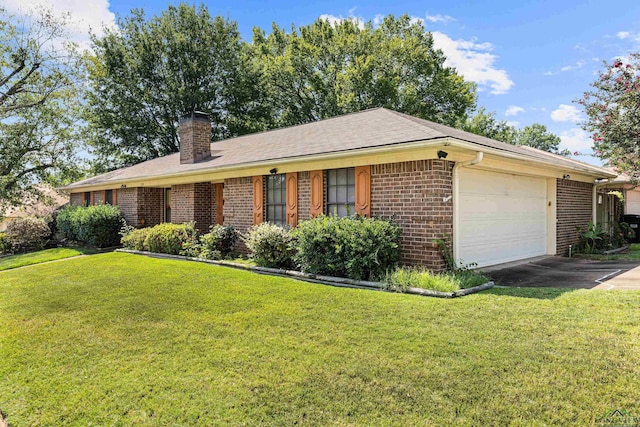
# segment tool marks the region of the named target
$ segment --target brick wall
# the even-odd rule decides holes
[[[235,228],[239,233],[245,233],[249,227],[253,226],[253,198],[252,177],[244,177],[238,178],[225,179],[224,186],[224,202],[223,209],[224,223]],[[247,253],[246,246],[239,240],[236,244],[235,249],[241,252]]]
[[[138,187],[137,206],[138,223],[146,227],[156,225],[162,222],[164,218],[164,188],[156,188]],[[121,201],[119,197],[118,204],[121,205]]]
[[[182,164],[189,163],[194,163],[210,157],[211,155],[210,147],[211,141],[211,122],[207,116],[202,116],[198,112],[191,116],[181,119],[179,126],[180,154],[180,161]]]
[[[202,183],[198,183],[175,185],[171,187],[171,221],[174,223],[181,223],[195,221],[197,230],[198,229],[202,232],[207,232],[211,222],[212,214],[211,183],[206,182]]]
[[[124,189],[118,189],[117,199],[118,197],[118,205],[127,223],[135,227],[139,227],[140,225],[138,219],[138,188],[122,188]]]
[[[575,227],[581,227],[584,231],[592,218],[592,194],[593,184],[567,180],[557,179],[557,223],[556,227],[557,237],[557,245],[556,250],[558,255],[567,255],[569,245],[576,245],[579,241],[579,234]]]
[[[93,194],[94,205],[104,204],[103,193],[103,191],[94,191]]]
[[[310,219],[310,171],[304,172],[298,172],[298,222]]]
[[[422,160],[389,164],[375,165],[371,166],[371,203],[373,216],[392,218],[403,227],[403,233],[401,238],[402,260],[405,264],[420,265],[438,271],[446,267],[441,255],[433,240],[452,235],[453,211],[451,200],[443,203],[443,198],[452,196],[452,174],[453,162],[442,160]]]
[[[70,204],[73,206],[82,206],[84,202],[84,193],[80,192],[82,193],[71,193],[70,196]]]
[[[210,202],[210,217],[211,223],[212,225],[217,223],[217,217],[216,208],[217,210],[216,201],[217,195],[216,188],[216,184],[211,183],[213,184],[210,184],[211,188],[210,191],[211,195]]]

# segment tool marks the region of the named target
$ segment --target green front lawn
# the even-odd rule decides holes
[[[332,287],[198,263],[155,259],[120,253],[109,253],[0,273],[0,408],[13,426],[158,425],[206,426],[211,425],[499,425],[590,425],[609,409],[620,408],[640,416],[640,292],[498,289],[452,300]]]
[[[84,249],[68,248],[54,248],[30,253],[13,255],[0,258],[0,271],[5,270],[51,261],[62,259],[85,254],[90,252]]]

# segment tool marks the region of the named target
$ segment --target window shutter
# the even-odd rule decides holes
[[[223,212],[223,183],[215,183],[216,197],[216,224],[222,225],[224,223]]]
[[[264,196],[263,197],[264,189],[263,176],[253,176],[253,224],[257,225],[263,222],[264,218],[263,212]]]
[[[323,197],[324,193],[323,172],[322,170],[310,171],[310,186],[311,184],[310,193],[310,213],[311,217],[315,217],[323,213]]]
[[[102,198],[102,204],[106,204],[106,190],[102,190],[101,194]]]
[[[368,164],[367,166],[360,166],[355,168],[355,210],[358,215],[370,217],[371,215],[371,168]]]
[[[95,193],[92,191],[90,194],[90,198],[89,205],[91,206],[95,205]]]
[[[113,189],[112,192],[112,198],[113,206],[117,206],[118,205],[117,200],[117,195],[118,191],[117,189]]]
[[[286,173],[286,223],[292,227],[297,227],[298,215],[298,176],[297,172],[292,173]]]

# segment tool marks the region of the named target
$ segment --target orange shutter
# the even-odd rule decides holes
[[[322,169],[315,171],[310,171],[310,213],[311,217],[315,217],[323,213],[323,196],[324,192],[323,173]]]
[[[90,198],[89,205],[93,206],[95,203],[95,192],[91,191],[93,192],[90,192]]]
[[[112,192],[112,200],[113,206],[117,206],[117,189],[113,189]]]
[[[371,169],[369,165],[365,166],[355,167],[355,210],[358,215],[370,217],[371,215]]]
[[[106,204],[106,190],[102,190],[101,197],[102,195],[102,204]]]
[[[263,201],[264,199],[263,194],[264,190],[263,183],[263,176],[253,176],[253,224],[257,225],[263,222]]]
[[[292,173],[286,173],[286,220],[287,224],[293,227],[297,226],[298,218],[298,176],[297,172]]]
[[[216,197],[216,224],[222,225],[224,221],[223,220],[223,183],[215,183]]]

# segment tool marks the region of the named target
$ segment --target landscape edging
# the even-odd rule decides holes
[[[363,289],[387,291],[384,287],[382,283],[329,276],[306,273],[298,271],[263,267],[248,265],[221,260],[213,260],[201,258],[126,249],[116,249],[116,252],[120,252],[141,255],[162,259],[185,260],[199,262],[215,265],[224,266],[265,274],[295,278],[306,281],[334,286]],[[452,292],[444,292],[418,288],[408,288],[404,293],[416,295],[443,298],[453,298],[460,297],[486,290],[494,287],[494,282],[490,281],[481,285]]]

